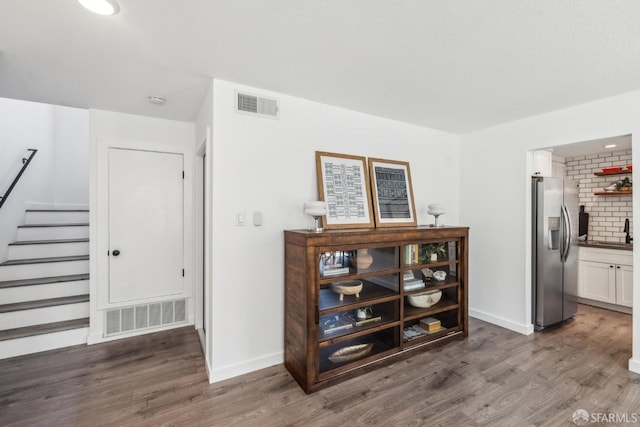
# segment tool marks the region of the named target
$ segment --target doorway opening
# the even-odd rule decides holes
[[[545,176],[572,180],[578,184],[578,214],[575,226],[577,241],[577,284],[574,298],[578,304],[578,316],[583,311],[590,314],[590,306],[610,310],[602,315],[620,316],[618,313],[632,314],[633,304],[633,196],[632,135],[618,136],[552,147],[533,152],[533,175]],[[535,283],[532,279],[532,304],[535,308]],[[535,275],[535,264],[532,260],[532,271]],[[535,313],[532,307],[532,318]]]

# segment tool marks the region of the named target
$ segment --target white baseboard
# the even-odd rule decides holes
[[[640,374],[640,360],[637,360],[632,358],[630,359],[629,360],[628,369],[633,372],[638,373]]]
[[[499,317],[488,313],[473,309],[469,308],[469,316],[476,318],[501,327],[505,328],[524,335],[529,335],[533,333],[534,329],[533,324],[523,324],[514,322],[510,320]]]
[[[632,307],[627,307],[615,304],[612,304],[593,300],[579,297],[577,297],[577,302],[580,303],[610,310],[620,312],[627,314],[632,314],[633,312]]]
[[[89,203],[83,204],[58,204],[52,203],[30,202],[26,202],[25,207],[27,210],[32,209],[43,209],[47,210],[54,209],[69,209],[88,210],[89,208]]]
[[[170,324],[170,325],[148,329],[141,330],[129,333],[125,333],[108,337],[104,337],[102,332],[94,333],[90,334],[87,340],[87,344],[90,345],[113,341],[121,339],[144,335],[168,330],[172,329],[181,328],[187,326],[193,326],[193,323],[184,322],[182,323]]]
[[[209,382],[213,383],[265,368],[275,365],[280,364],[284,362],[284,352],[278,352],[253,359],[218,368],[212,368],[209,377]]]

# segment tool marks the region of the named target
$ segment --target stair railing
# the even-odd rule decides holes
[[[16,185],[24,172],[35,155],[38,149],[27,149],[31,152],[29,156],[25,158],[24,156],[22,159],[22,165],[19,171],[13,180],[4,194],[0,198],[0,208],[1,208]]]

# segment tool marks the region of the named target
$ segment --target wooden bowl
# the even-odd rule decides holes
[[[409,295],[407,298],[410,305],[414,307],[421,308],[427,308],[432,306],[438,303],[442,296],[442,290],[433,290],[427,292],[416,294]]]
[[[340,294],[339,300],[343,302],[344,295],[354,295],[359,299],[359,294],[363,287],[363,282],[358,280],[350,280],[352,281],[347,281],[331,283],[331,290],[336,293]]]
[[[365,344],[359,344],[345,347],[338,350],[331,354],[328,358],[331,362],[336,363],[341,363],[353,360],[358,359],[365,356],[370,353],[373,347],[373,343],[367,343]]]

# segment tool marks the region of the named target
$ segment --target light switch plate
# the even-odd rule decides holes
[[[246,216],[244,212],[236,214],[236,226],[245,226],[246,224]]]

